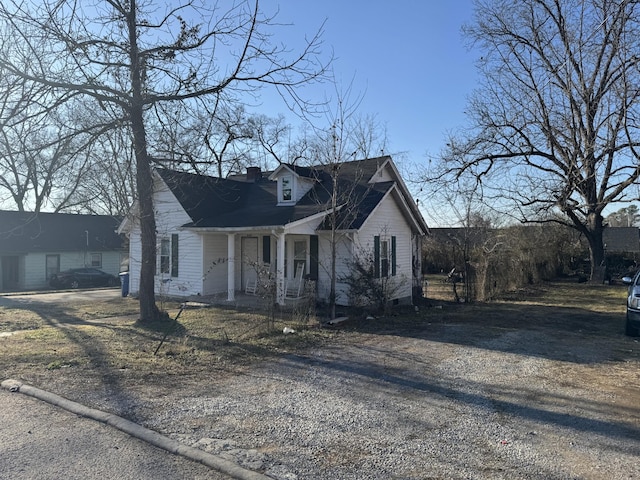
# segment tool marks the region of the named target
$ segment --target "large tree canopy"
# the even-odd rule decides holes
[[[149,124],[157,121],[159,112],[172,112],[171,108],[158,108],[170,104],[209,99],[213,103],[221,99],[230,103],[242,95],[255,94],[264,85],[275,87],[294,106],[304,108],[305,104],[298,94],[298,87],[323,76],[327,65],[319,59],[320,33],[302,41],[300,49],[295,52],[272,40],[277,26],[274,17],[261,12],[257,0],[233,2],[225,6],[203,0],[185,0],[159,4],[150,0],[94,0],[90,1],[60,0],[27,1],[7,0],[0,5],[0,72],[61,92],[64,99],[83,97],[111,116],[113,128],[126,127],[132,140],[135,161],[137,197],[142,247],[140,293],[141,321],[152,321],[158,317],[154,291],[154,271],[156,260],[156,240],[151,171],[154,149]],[[168,125],[172,118],[164,118],[161,122]]]
[[[484,194],[498,193],[500,201],[495,205],[507,205],[520,221],[557,221],[566,223],[581,232],[590,244],[593,280],[599,280],[604,272],[603,223],[603,211],[609,204],[637,199],[636,183],[640,174],[640,137],[640,2],[629,0],[477,0],[475,6],[475,21],[463,30],[480,53],[479,66],[483,81],[469,102],[467,113],[471,121],[470,129],[451,137],[444,155],[439,178],[451,181],[469,175],[476,179]]]

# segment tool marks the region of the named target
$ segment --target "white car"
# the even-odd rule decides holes
[[[622,280],[628,287],[627,307],[626,318],[626,326],[625,331],[628,336],[640,336],[640,271],[638,271],[634,277],[623,277]]]

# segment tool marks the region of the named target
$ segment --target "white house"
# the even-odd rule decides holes
[[[118,275],[122,263],[126,261],[127,254],[122,237],[115,232],[122,219],[109,216],[54,213],[41,213],[10,211],[0,211],[0,291],[20,291],[46,288],[51,275],[70,268],[95,267],[114,275]]]
[[[391,158],[385,156],[339,164],[333,168],[329,166],[302,167],[283,163],[267,176],[256,167],[249,168],[246,175],[223,179],[162,169],[154,170],[154,207],[156,212],[157,238],[156,292],[175,297],[218,295],[231,301],[256,280],[257,266],[271,271],[278,287],[278,301],[284,304],[286,285],[302,277],[315,280],[317,299],[327,299],[330,287],[331,232],[335,230],[337,250],[337,303],[346,305],[350,301],[345,285],[340,282],[351,259],[360,252],[371,251],[375,275],[395,280],[400,285],[392,300],[410,303],[416,287],[420,285],[421,265],[421,239],[427,232],[427,226]],[[130,239],[130,294],[136,295],[139,284],[141,249],[139,224],[134,214],[121,223],[119,231],[127,233]],[[331,221],[332,199],[336,199],[336,221]]]

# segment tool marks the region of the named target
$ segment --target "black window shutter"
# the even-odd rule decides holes
[[[179,273],[179,234],[172,234],[171,239],[171,277],[178,277]]]
[[[374,240],[374,278],[380,278],[380,237],[375,235]]]
[[[310,256],[309,275],[311,279],[316,281],[318,280],[319,260],[318,262],[319,248],[319,243],[317,235],[310,235]]]
[[[263,242],[262,247],[262,259],[263,263],[267,263],[267,264],[271,263],[270,256],[271,237],[269,236],[263,236],[262,239]]]
[[[392,276],[396,276],[396,236],[392,236],[391,239],[391,274]]]

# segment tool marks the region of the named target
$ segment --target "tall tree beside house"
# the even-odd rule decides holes
[[[88,97],[108,111],[118,112],[114,122],[125,123],[130,130],[135,156],[138,219],[140,223],[142,251],[139,296],[141,322],[152,322],[161,316],[155,301],[154,274],[156,259],[156,238],[151,167],[153,162],[153,145],[149,144],[148,127],[160,105],[175,102],[187,102],[206,97],[214,98],[233,92],[256,92],[263,84],[275,87],[297,107],[304,108],[305,104],[296,87],[322,78],[327,66],[320,58],[320,31],[305,42],[297,54],[272,41],[276,24],[273,16],[266,15],[260,10],[258,1],[240,1],[225,7],[205,1],[192,0],[161,6],[145,0],[106,0],[89,4],[62,0],[31,2],[8,0],[0,8],[0,21],[9,34],[0,39],[0,69],[18,77],[68,93],[70,97]],[[31,62],[35,43],[45,46],[40,57]]]
[[[501,0],[478,0],[475,4],[475,21],[463,30],[481,55],[478,65],[483,80],[467,106],[470,128],[450,138],[443,156],[442,169],[434,178],[451,182],[469,174],[482,187],[485,198],[495,196],[495,207],[501,207],[521,222],[559,222],[575,229],[588,240],[592,267],[591,280],[600,283],[604,277],[603,211],[609,204],[634,200],[638,193],[632,188],[640,177],[640,133],[637,119],[640,114],[640,56],[640,4],[635,1],[571,0],[524,0],[520,2]]]
[[[359,210],[359,204],[366,196],[366,192],[359,188],[363,172],[353,167],[354,163],[350,162],[349,182],[340,182],[343,165],[358,155],[366,155],[379,146],[378,151],[383,151],[388,139],[381,134],[373,117],[358,117],[357,113],[362,97],[351,98],[353,82],[343,91],[334,80],[335,96],[334,101],[327,101],[326,118],[329,128],[315,127],[316,136],[306,152],[311,156],[310,161],[324,165],[331,176],[330,189],[330,203],[324,224],[329,231],[330,239],[330,264],[328,270],[330,281],[329,306],[329,317],[334,320],[336,314],[337,292],[337,247],[345,227],[351,223]]]

